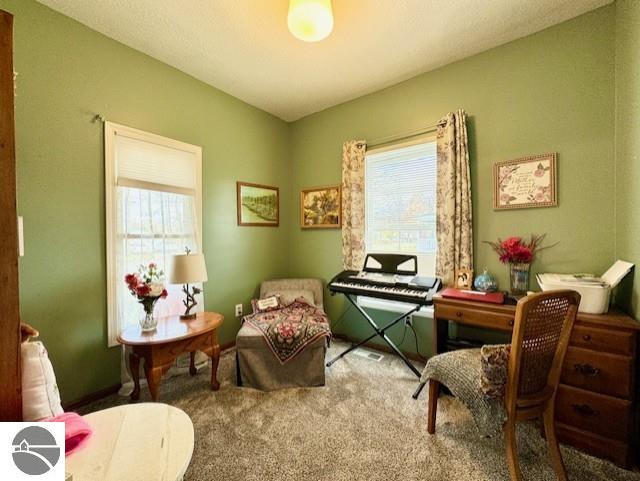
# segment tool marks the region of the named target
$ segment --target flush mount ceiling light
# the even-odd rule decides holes
[[[289,4],[288,21],[288,27],[291,33],[298,39],[308,42],[316,42],[324,39],[330,34],[333,28],[333,17],[331,0],[290,0]]]

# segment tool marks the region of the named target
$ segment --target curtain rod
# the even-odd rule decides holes
[[[395,141],[417,136],[423,134],[435,131],[439,126],[447,124],[445,120],[442,120],[437,123],[414,130],[396,134],[372,140],[370,143],[366,143],[368,148],[374,147],[389,143]]]

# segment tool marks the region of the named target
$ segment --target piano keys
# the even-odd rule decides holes
[[[431,305],[432,297],[440,286],[440,280],[434,277],[411,277],[410,280],[399,278],[394,283],[382,282],[376,282],[375,278],[368,277],[354,271],[343,271],[332,279],[328,286],[331,293],[339,293],[365,296],[400,302],[423,305]]]

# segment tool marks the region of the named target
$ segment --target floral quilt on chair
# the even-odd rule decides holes
[[[298,298],[292,303],[279,309],[262,312],[257,312],[244,317],[244,322],[260,332],[271,350],[281,364],[285,364],[292,359],[311,343],[321,337],[331,338],[331,334],[328,317],[323,310],[309,304],[302,298]]]

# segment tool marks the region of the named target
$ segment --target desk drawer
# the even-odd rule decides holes
[[[633,355],[634,351],[635,333],[628,331],[605,329],[579,324],[575,324],[573,328],[570,340],[570,346],[583,347],[600,351],[623,354]]]
[[[514,317],[510,315],[486,311],[474,308],[453,306],[446,306],[438,305],[435,314],[438,319],[446,319],[464,324],[469,324],[480,327],[510,331],[513,329]]]
[[[632,403],[627,401],[563,385],[559,385],[556,401],[556,421],[604,436],[623,441],[627,440],[630,432],[632,415]]]
[[[564,362],[561,378],[562,383],[584,389],[627,399],[632,399],[633,395],[632,383],[633,359],[629,357],[573,347],[569,347]]]

